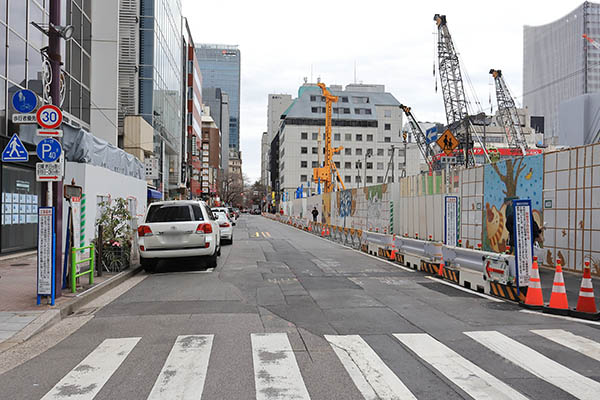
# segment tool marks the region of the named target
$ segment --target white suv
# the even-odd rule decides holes
[[[149,207],[143,223],[138,228],[140,258],[142,266],[147,272],[153,272],[159,259],[190,257],[202,257],[207,259],[208,267],[217,267],[217,258],[220,254],[220,231],[218,222],[207,205],[201,201],[165,201],[152,203]]]

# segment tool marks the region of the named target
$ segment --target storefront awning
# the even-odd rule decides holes
[[[158,199],[159,201],[163,197],[161,192],[157,190],[149,188],[147,190],[147,195],[148,199]]]

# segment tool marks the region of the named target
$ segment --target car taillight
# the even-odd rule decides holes
[[[212,227],[212,225],[208,223],[202,223],[204,224],[199,224],[196,230],[196,233],[211,233],[213,232]]]
[[[226,222],[222,223],[218,226],[223,227],[230,227],[230,224]]]
[[[138,235],[139,237],[150,236],[153,234],[149,226],[143,225],[142,225],[138,227]]]

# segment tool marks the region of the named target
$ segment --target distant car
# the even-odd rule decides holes
[[[220,228],[215,217],[208,206],[203,201],[185,201],[167,201],[152,203],[149,207],[143,222],[138,228],[140,259],[142,267],[148,272],[154,272],[157,262],[161,259],[200,257],[206,260],[209,267],[217,267],[217,258],[221,253],[220,240]]]
[[[212,210],[214,212],[222,211],[222,212],[226,213],[226,214],[232,222],[232,225],[236,226],[236,219],[234,214],[230,209],[229,207],[213,207]]]
[[[261,213],[260,209],[253,209],[252,211],[251,209],[251,214],[256,215],[260,215]]]
[[[228,214],[231,220],[235,223],[237,221],[238,217],[238,215],[233,208],[234,207],[227,207],[228,211]]]
[[[218,218],[217,219],[219,226],[221,234],[221,243],[225,243],[232,244],[233,242],[233,223],[229,218],[226,212],[222,211],[213,211],[213,215]]]

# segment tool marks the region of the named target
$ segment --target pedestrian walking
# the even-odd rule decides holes
[[[313,222],[317,222],[317,218],[319,214],[318,210],[317,210],[316,206],[315,206],[312,211],[313,221]]]

